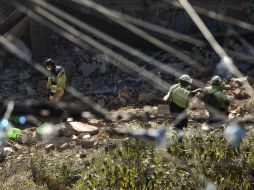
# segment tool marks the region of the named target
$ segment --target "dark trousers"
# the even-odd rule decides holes
[[[188,121],[186,110],[185,108],[182,108],[178,106],[178,105],[173,102],[170,102],[169,105],[170,113],[173,118],[176,123],[174,126],[175,127],[179,129],[184,129],[182,128],[187,127]]]
[[[213,124],[223,121],[223,118],[219,117],[219,115],[214,113],[209,112],[209,117],[208,122],[209,124]],[[226,114],[227,115],[229,114],[224,112],[226,111],[224,110],[218,110],[221,112]]]

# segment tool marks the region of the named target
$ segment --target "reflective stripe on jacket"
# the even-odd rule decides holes
[[[179,84],[176,84],[172,86],[171,87],[169,91],[171,91],[170,96],[170,101],[174,102],[177,105],[182,108],[187,108],[188,106],[188,102],[190,91],[184,88]]]
[[[66,86],[67,77],[66,76],[64,68],[60,66],[56,66],[56,67],[52,73],[52,76],[48,78],[47,88],[51,91],[54,92],[61,90],[64,90]]]

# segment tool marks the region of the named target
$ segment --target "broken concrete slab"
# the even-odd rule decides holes
[[[13,149],[16,151],[19,151],[23,149],[24,148],[20,145],[16,143],[16,144],[13,145]]]
[[[98,134],[99,130],[97,127],[90,125],[79,122],[69,122],[71,128],[78,133],[89,133],[87,134],[93,135]]]

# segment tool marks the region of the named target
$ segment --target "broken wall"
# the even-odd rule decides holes
[[[168,3],[164,3],[160,1],[150,0],[130,0],[126,1],[118,0],[95,0],[99,3],[113,9],[117,10],[132,16],[155,24],[167,28],[172,29],[178,32],[192,34],[198,33],[198,30],[193,23],[189,17],[183,9],[178,9]],[[193,0],[189,1],[194,5],[202,7],[211,10],[215,11],[222,14],[250,23],[254,23],[254,0],[248,0],[244,1],[240,0]],[[218,33],[226,31],[226,25],[220,22],[215,21],[201,15],[201,16],[209,28],[213,33]],[[87,13],[92,11],[89,9],[82,8],[82,10],[87,12]],[[241,28],[237,30],[242,31]]]

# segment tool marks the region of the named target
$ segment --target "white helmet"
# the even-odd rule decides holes
[[[192,79],[189,75],[183,74],[185,75],[181,75],[179,79],[182,81],[189,82],[187,83],[191,84],[193,80]]]
[[[213,77],[212,77],[211,81],[210,79],[211,84],[217,84],[221,83],[221,77],[217,75]]]

